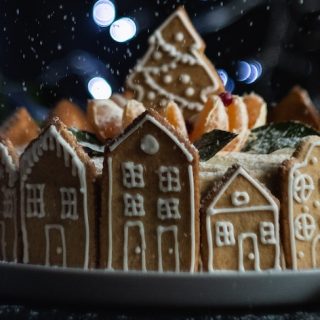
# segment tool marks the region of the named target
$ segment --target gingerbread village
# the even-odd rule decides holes
[[[310,126],[307,133],[292,148],[279,148],[270,152],[245,152],[245,147],[254,131],[266,125],[267,107],[263,98],[253,93],[241,97],[227,93],[214,67],[204,55],[205,44],[197,33],[183,8],[179,8],[151,35],[149,50],[128,76],[124,94],[115,94],[108,100],[90,100],[85,113],[71,101],[64,100],[57,104],[40,129],[25,108],[20,108],[1,126],[0,153],[0,260],[7,262],[52,266],[125,271],[185,272],[256,271],[292,269],[298,270],[319,268],[320,264],[320,188],[320,137],[316,134],[320,128],[320,116],[305,91],[297,86],[267,115],[271,122],[280,124],[289,120],[299,120]],[[204,136],[215,131],[233,133],[233,137],[209,157],[203,157],[198,147]]]

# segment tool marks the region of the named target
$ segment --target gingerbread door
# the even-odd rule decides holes
[[[170,226],[166,227],[162,226],[158,226],[157,230],[158,252],[158,271],[169,271],[178,272],[180,271],[179,260],[179,253],[178,234],[178,230],[177,226]]]
[[[258,244],[257,235],[253,233],[243,233],[241,234],[240,234],[238,239],[239,251],[239,271],[245,271],[254,270],[259,271],[260,269],[260,261]]]
[[[0,224],[0,242],[1,240],[0,247],[0,261],[5,261],[6,259],[6,246],[5,229],[5,225],[4,221],[1,221]]]
[[[45,237],[46,241],[45,256],[45,265],[50,266],[59,266],[66,267],[66,250],[65,235],[63,226],[59,225],[45,225]]]
[[[146,246],[145,239],[144,226],[141,221],[127,221],[124,227],[124,256],[123,267],[125,271],[133,270],[142,271],[146,271],[146,258],[145,254]]]

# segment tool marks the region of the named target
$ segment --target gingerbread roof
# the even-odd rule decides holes
[[[64,124],[57,118],[55,118],[50,125],[47,126],[39,136],[28,145],[20,159],[20,165],[21,179],[26,179],[26,176],[30,173],[30,169],[38,162],[46,150],[55,150],[58,157],[63,157],[65,162],[65,166],[70,168],[72,175],[76,173],[80,174],[85,166],[89,169],[89,173],[93,178],[95,175],[95,171],[94,166],[91,162],[89,157],[78,144],[76,139],[72,133],[68,131]]]
[[[177,145],[184,154],[189,162],[192,162],[197,155],[197,151],[189,141],[181,136],[167,121],[156,112],[151,110],[146,111],[133,121],[131,125],[128,126],[122,134],[105,146],[106,151],[113,151],[125,140],[132,134],[137,130],[142,127],[143,124],[148,121],[157,127],[163,132],[171,139],[173,143]]]

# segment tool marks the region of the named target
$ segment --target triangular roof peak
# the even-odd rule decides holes
[[[113,140],[110,144],[105,147],[112,152],[124,141],[128,138],[138,129],[142,127],[144,123],[149,122],[158,128],[168,136],[177,146],[185,155],[188,161],[191,162],[193,161],[195,156],[196,150],[191,144],[191,143],[179,135],[169,123],[156,112],[151,110],[147,110],[132,122],[132,124],[128,126],[122,134]]]
[[[22,155],[20,161],[21,180],[25,180],[30,172],[35,163],[37,163],[45,152],[49,150],[56,152],[56,156],[64,159],[65,166],[71,168],[72,175],[76,175],[83,171],[86,160],[89,160],[88,156],[83,152],[81,152],[81,147],[77,143],[75,138],[71,132],[69,132],[62,122],[58,118],[54,118],[49,126],[47,126],[39,136],[30,143]]]
[[[220,187],[218,191],[209,205],[207,211],[207,213],[213,214],[214,210],[214,207],[228,188],[234,182],[237,177],[241,176],[251,183],[269,203],[273,207],[277,209],[278,207],[272,195],[259,181],[254,178],[242,167],[238,165],[235,165],[228,169],[224,176]],[[209,196],[211,192],[210,191]]]

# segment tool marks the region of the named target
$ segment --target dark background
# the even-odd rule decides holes
[[[4,118],[18,106],[25,105],[33,116],[41,120],[52,106],[62,98],[71,98],[83,107],[91,96],[87,88],[88,81],[95,76],[101,76],[109,82],[114,92],[121,91],[127,71],[136,64],[136,59],[143,55],[148,45],[147,38],[160,23],[179,5],[185,5],[195,25],[207,44],[206,54],[215,64],[218,69],[224,69],[234,81],[234,93],[255,91],[263,96],[269,104],[282,98],[293,85],[298,83],[307,89],[315,103],[320,107],[320,0],[314,0],[179,0],[129,0],[115,1],[117,17],[129,16],[137,23],[137,35],[127,43],[117,43],[110,37],[109,28],[98,27],[92,18],[92,10],[95,0],[31,0],[0,0],[0,119]],[[262,74],[254,83],[248,84],[237,81],[237,61],[256,59],[262,66]]]

